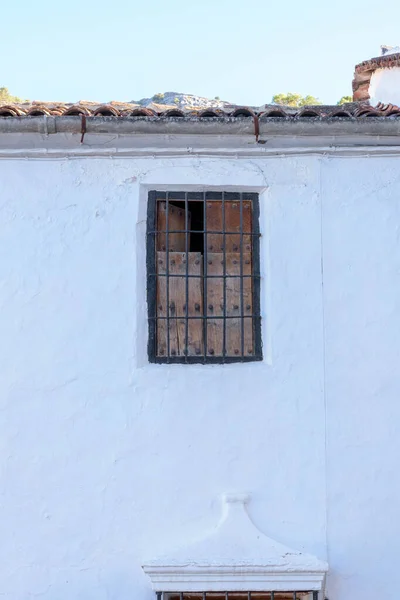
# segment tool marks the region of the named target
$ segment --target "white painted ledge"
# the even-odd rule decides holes
[[[214,531],[206,537],[157,559],[146,561],[142,568],[150,578],[155,591],[187,592],[212,591],[306,591],[323,590],[328,567],[327,563],[311,555],[300,552],[287,547],[261,533],[252,523],[246,510],[249,497],[243,494],[226,494],[224,498],[224,508],[222,520]]]

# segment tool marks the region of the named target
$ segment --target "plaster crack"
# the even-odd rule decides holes
[[[50,393],[54,392],[69,386],[70,385],[75,382],[80,378],[77,377],[73,377],[59,384],[52,387],[50,387],[44,390],[45,392]]]

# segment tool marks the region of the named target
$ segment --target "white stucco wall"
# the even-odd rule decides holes
[[[400,417],[399,395],[400,389],[399,359],[400,355],[400,251],[399,158],[383,158],[328,161],[322,167],[322,191],[324,258],[324,307],[325,321],[327,429],[328,531],[330,562],[333,570],[329,598],[394,598],[400,530],[399,522],[400,488],[397,472],[400,449],[397,427]]]
[[[386,104],[400,105],[400,67],[389,68],[377,69],[372,75],[369,88],[370,103],[374,106],[379,102]]]
[[[150,584],[140,568],[143,560],[197,536],[219,519],[218,495],[229,490],[251,492],[250,516],[261,530],[281,542],[328,560],[332,569],[327,590],[330,600],[374,599],[379,595],[389,598],[396,583],[399,489],[396,467],[400,444],[395,431],[400,411],[397,400],[400,387],[398,372],[400,318],[398,173],[400,158],[335,158],[313,156],[278,158],[155,158],[5,159],[0,161],[0,215],[2,250],[0,254],[0,409],[1,489],[0,593],[7,599],[86,600],[152,599]],[[144,245],[146,196],[148,188],[195,189],[204,186],[260,191],[264,363],[213,366],[149,365],[146,361],[146,321]]]

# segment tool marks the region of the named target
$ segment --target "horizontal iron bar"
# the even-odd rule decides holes
[[[215,191],[199,192],[178,192],[180,191],[162,192],[157,191],[156,194],[156,201],[161,202],[165,201],[168,193],[168,202],[179,201],[183,201],[187,198],[188,201],[198,201],[202,202],[207,201],[220,201],[224,199],[225,202],[229,202],[252,201],[257,195],[256,193],[248,192],[219,192]]]
[[[180,320],[206,320],[210,321],[228,319],[226,320],[231,320],[248,319],[248,320],[252,319],[256,320],[261,318],[260,316],[252,315],[243,315],[239,314],[235,316],[216,316],[212,315],[204,316],[206,315],[194,316],[188,316],[187,318],[185,314],[180,315],[166,316],[161,316],[149,317],[149,320],[167,320],[171,321]]]
[[[161,234],[170,233],[168,234],[183,233],[208,234],[218,234],[223,235],[221,234],[232,235],[241,235],[240,231],[229,231],[213,230],[187,229],[176,229],[172,230],[168,229],[169,230],[163,229],[165,230],[152,230],[147,232],[147,235]],[[261,237],[261,233],[257,233],[247,232],[243,231],[243,236]]]
[[[262,355],[258,354],[254,354],[246,356],[225,356],[221,355],[211,356],[202,354],[197,356],[158,356],[154,357],[154,362],[161,364],[170,363],[181,363],[204,364],[210,363],[211,364],[231,363],[262,361]]]
[[[204,279],[232,279],[236,278],[238,279],[242,278],[251,279],[249,278],[256,279],[260,279],[260,275],[242,275],[238,274],[214,275],[205,274],[195,275],[190,274],[186,275],[185,273],[179,274],[173,273],[175,274],[167,273],[148,273],[149,277],[156,277],[179,278],[194,278],[203,280]]]

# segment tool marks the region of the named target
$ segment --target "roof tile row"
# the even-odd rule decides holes
[[[341,106],[308,106],[297,109],[275,105],[266,105],[261,111],[248,107],[235,107],[230,110],[209,109],[201,110],[182,110],[175,107],[144,108],[136,105],[113,102],[106,104],[98,104],[81,102],[76,104],[53,104],[49,103],[11,104],[0,106],[0,117],[71,116],[103,117],[160,118],[241,118],[278,119],[316,118],[321,119],[377,117],[400,117],[400,107],[390,104],[386,105],[378,104],[375,108],[366,103],[351,103]]]

